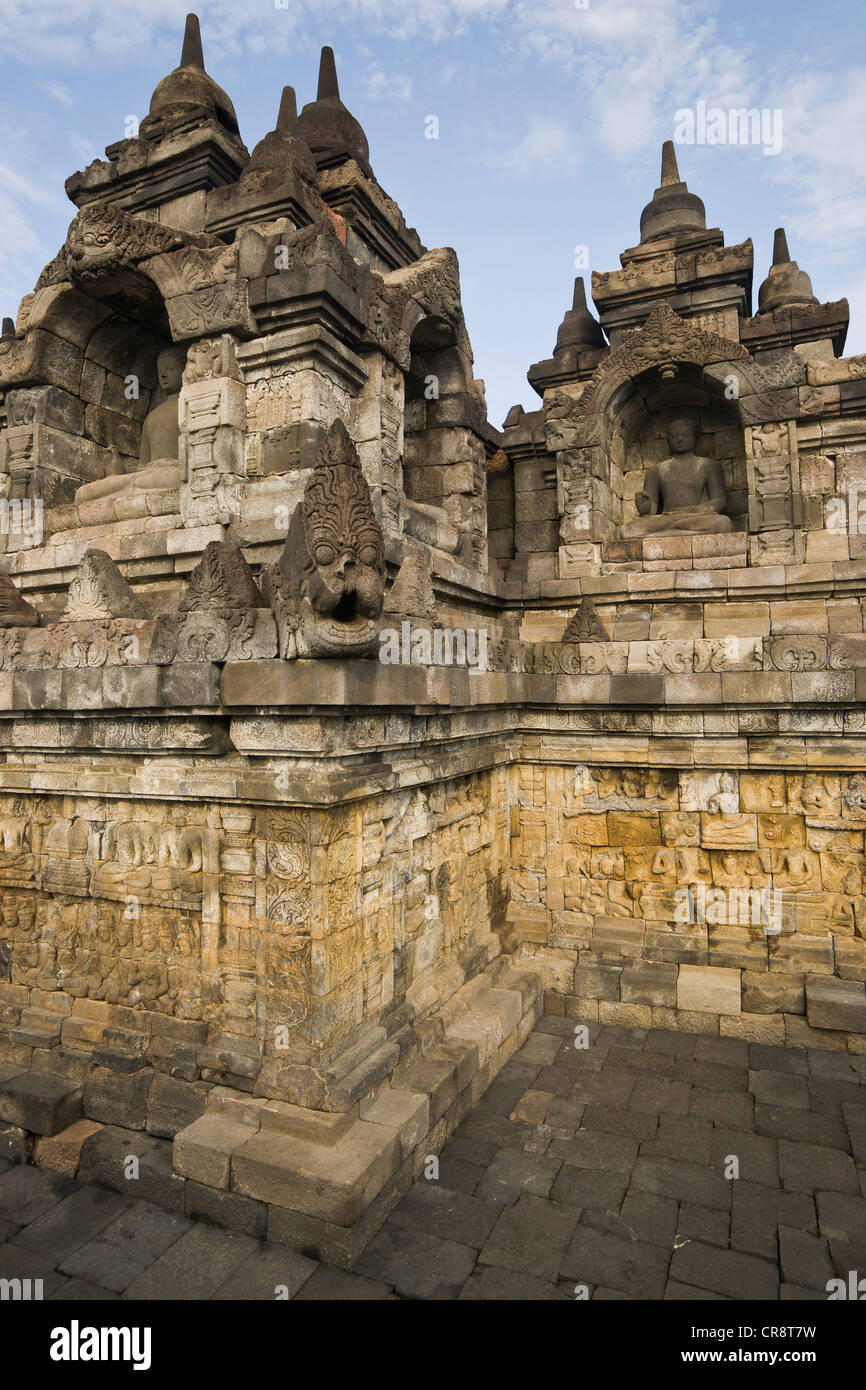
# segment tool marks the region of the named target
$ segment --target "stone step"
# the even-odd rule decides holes
[[[35,1070],[25,1071],[0,1082],[0,1119],[42,1136],[54,1135],[82,1117],[83,1085],[66,1077]]]
[[[56,1047],[61,1041],[61,1030],[66,1016],[51,1011],[32,1008],[22,1009],[19,1024],[9,1032],[13,1041],[30,1047],[45,1049]]]

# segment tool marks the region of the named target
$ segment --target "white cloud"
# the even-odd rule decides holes
[[[362,84],[362,89],[368,98],[375,101],[386,101],[404,103],[411,99],[412,85],[410,78],[404,74],[387,73],[381,68],[376,68],[367,75]]]
[[[498,178],[528,180],[570,176],[574,174],[580,162],[580,154],[575,138],[564,123],[553,118],[532,116],[522,138],[509,145],[499,144],[478,156],[478,160]]]

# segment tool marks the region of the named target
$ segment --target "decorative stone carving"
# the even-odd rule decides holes
[[[230,542],[215,542],[208,544],[199,562],[188,578],[185,590],[178,605],[178,611],[182,613],[204,610],[220,613],[239,609],[258,608],[263,605],[262,596],[255,582],[252,572],[241,551]]]
[[[610,636],[598,615],[592,600],[588,597],[583,597],[577,609],[567,625],[561,641],[568,643],[587,641],[598,641],[605,642],[610,641]]]
[[[375,651],[383,605],[385,572],[384,540],[358,459],[357,452],[341,420],[331,425],[321,445],[320,460],[307,482],[302,500],[294,510],[282,556],[267,572],[266,589],[277,619],[281,655],[288,659],[300,656],[367,656]]]
[[[64,622],[102,621],[114,618],[145,618],[147,612],[136,598],[117,566],[106,552],[91,548],[86,553],[70,586],[63,616]]]
[[[406,556],[395,580],[385,599],[385,610],[387,615],[395,619],[406,618],[422,618],[433,619],[435,615],[435,597],[431,580],[429,559],[422,552],[410,551]]]

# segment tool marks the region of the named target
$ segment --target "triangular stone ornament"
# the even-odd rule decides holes
[[[251,570],[241,551],[232,542],[214,541],[207,545],[201,559],[189,576],[185,590],[178,606],[178,612],[222,612],[264,607],[265,603]]]
[[[585,596],[568,624],[562,640],[567,643],[571,643],[583,641],[609,641],[610,637],[604,625],[598,615],[592,600]]]
[[[39,612],[24,599],[5,569],[0,569],[0,628],[37,626],[40,622]]]
[[[435,615],[435,597],[431,580],[429,562],[424,554],[413,551],[407,554],[385,600],[385,613],[402,617],[432,619]]]
[[[104,621],[116,618],[146,618],[149,614],[136,597],[114,561],[105,551],[90,548],[85,554],[69,588],[66,605],[60,621]]]

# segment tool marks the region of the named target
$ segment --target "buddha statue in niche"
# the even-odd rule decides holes
[[[143,423],[140,455],[137,465],[129,472],[114,473],[102,479],[84,485],[75,492],[75,502],[94,500],[132,489],[140,490],[177,488],[182,480],[179,460],[179,396],[187,351],[181,347],[170,347],[160,353],[157,362],[157,373],[160,387],[165,394],[163,402],[150,410]]]
[[[636,492],[635,501],[639,516],[623,526],[622,535],[627,538],[674,532],[718,533],[732,531],[733,523],[723,511],[727,498],[721,466],[716,460],[696,454],[694,450],[698,432],[696,423],[690,415],[678,414],[669,421],[667,435],[672,456],[647,470],[642,491]]]

